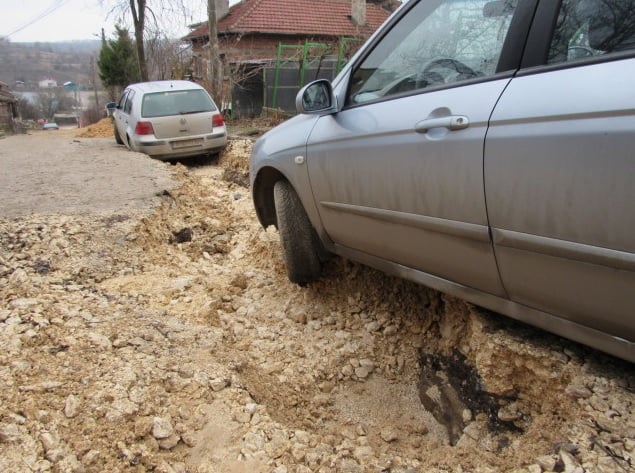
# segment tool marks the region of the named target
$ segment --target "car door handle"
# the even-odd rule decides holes
[[[419,122],[415,126],[415,131],[419,133],[427,133],[430,129],[437,128],[446,128],[452,131],[457,130],[464,129],[469,126],[469,120],[467,116],[457,115],[451,115],[445,117],[425,119]]]

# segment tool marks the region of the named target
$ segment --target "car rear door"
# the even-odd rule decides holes
[[[635,103],[635,0],[564,0],[560,3],[549,0],[540,3],[523,62],[526,66],[508,86],[493,113],[485,147],[485,182],[487,206],[496,254],[505,288],[511,299],[521,304],[555,314],[566,320],[582,324],[631,341],[635,340]],[[554,31],[544,26],[556,24]]]
[[[511,30],[524,42],[526,15],[532,13],[532,1],[441,0],[413,2],[407,5],[386,34],[375,42],[352,69],[346,104],[342,112],[319,118],[308,142],[307,161],[312,190],[317,202],[323,226],[331,239],[343,250],[380,258],[493,294],[503,295],[489,236],[483,185],[483,147],[490,114],[518,64],[520,48],[507,33]]]

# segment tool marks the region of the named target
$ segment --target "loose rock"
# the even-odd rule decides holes
[[[476,472],[619,471],[629,469],[635,447],[634,379],[629,366],[586,348],[486,312],[458,300],[336,257],[325,262],[325,277],[302,289],[287,281],[276,228],[261,229],[248,194],[238,181],[226,181],[217,165],[166,164],[125,151],[125,166],[146,163],[150,175],[172,174],[177,185],[151,191],[152,206],[139,208],[124,197],[114,211],[95,207],[82,213],[67,208],[0,219],[0,377],[4,385],[0,393],[0,471],[87,471],[149,471],[213,473],[235,471],[291,473],[472,471]],[[110,138],[95,148],[84,140],[73,144],[84,161],[64,153],[65,172],[80,174],[102,159],[115,162],[117,149]],[[425,386],[436,412],[422,406],[419,388],[422,352],[447,357],[460,352],[464,365],[440,366],[427,372],[435,387]],[[250,141],[234,140],[219,162],[247,175]],[[60,183],[56,203],[73,201]],[[13,136],[2,141],[3,156],[11,152]],[[456,429],[457,446],[451,445],[448,425]]]

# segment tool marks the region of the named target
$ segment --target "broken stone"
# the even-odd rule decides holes
[[[70,394],[67,398],[65,402],[64,413],[67,418],[73,418],[77,416],[79,411],[79,401],[77,397],[72,394]]]
[[[398,440],[398,435],[395,431],[390,428],[385,427],[387,428],[383,428],[380,432],[380,436],[384,441],[389,443]]]
[[[158,440],[167,438],[171,436],[174,431],[171,422],[167,419],[159,417],[154,417],[152,427],[152,436]]]

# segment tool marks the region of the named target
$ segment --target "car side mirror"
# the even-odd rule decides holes
[[[331,84],[328,80],[321,79],[308,84],[300,90],[296,97],[296,108],[299,114],[325,114],[336,112],[336,101]]]
[[[114,110],[117,108],[117,104],[114,102],[110,102],[105,105],[107,116],[112,118]]]

